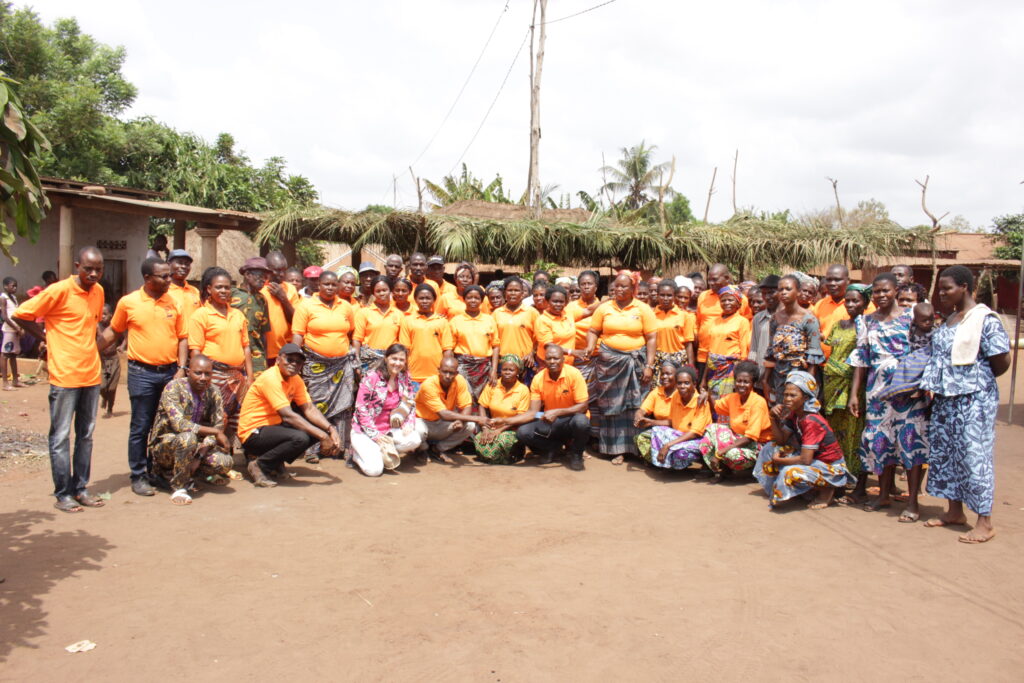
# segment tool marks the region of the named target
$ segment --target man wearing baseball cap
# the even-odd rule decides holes
[[[167,261],[171,269],[171,283],[167,293],[178,306],[186,323],[190,318],[193,312],[201,306],[201,298],[199,290],[194,286],[188,283],[187,279],[191,270],[193,259],[185,249],[176,249],[171,251]]]
[[[359,267],[358,271],[359,277],[359,289],[360,291],[359,298],[363,305],[371,305],[372,301],[372,291],[374,282],[380,274],[380,270],[371,262],[362,262]]]
[[[307,285],[298,291],[303,298],[310,298],[318,291],[319,279],[322,273],[322,268],[318,266],[308,266],[302,273]]]
[[[238,428],[238,435],[249,461],[247,469],[257,487],[274,487],[277,483],[268,477],[288,478],[285,465],[292,462],[319,440],[321,455],[332,455],[340,449],[341,442],[338,434],[312,402],[300,374],[306,358],[300,347],[293,343],[287,343],[281,348],[276,364],[260,375],[249,389],[242,404]]]
[[[269,276],[269,268],[265,259],[261,257],[248,258],[239,271],[243,278],[242,286],[232,289],[231,307],[240,310],[247,321],[251,357],[254,375],[257,375],[267,368],[267,335],[271,332],[268,304],[261,292]]]
[[[454,285],[444,280],[445,262],[443,258],[437,254],[427,259],[425,283],[430,285],[434,290],[439,300],[443,294],[454,293],[457,291]]]

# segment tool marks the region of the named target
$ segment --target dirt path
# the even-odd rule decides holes
[[[126,471],[127,396],[120,396],[118,417],[98,423],[91,490],[113,494],[106,508],[69,516],[53,510],[46,464],[0,474],[0,680],[137,679],[142,676],[218,679],[498,680],[863,679],[872,671],[894,680],[1018,680],[1024,663],[1024,577],[1024,468],[1019,457],[1024,427],[998,428],[997,540],[980,548],[957,544],[954,530],[897,524],[898,509],[875,514],[840,507],[813,513],[796,504],[773,514],[754,483],[711,485],[690,474],[664,475],[589,459],[582,475],[557,467],[428,466],[370,480],[336,462],[298,466],[294,484],[258,491],[247,482],[201,494],[190,508],[174,508],[162,494],[148,500],[130,494]],[[46,387],[36,387],[0,396],[3,425],[46,431]],[[67,654],[63,647],[86,638],[98,644],[90,653]],[[940,500],[924,498],[924,519],[940,511]]]

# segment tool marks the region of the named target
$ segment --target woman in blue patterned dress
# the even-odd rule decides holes
[[[948,499],[947,514],[924,523],[929,527],[966,525],[967,521],[963,508],[964,504],[978,516],[975,528],[958,538],[961,542],[974,544],[987,542],[995,535],[991,517],[995,483],[993,462],[994,424],[999,402],[996,378],[1007,370],[1010,364],[1009,339],[998,318],[987,306],[973,300],[973,276],[965,266],[953,266],[943,270],[939,277],[937,290],[940,309],[951,313],[945,324],[936,330],[932,338],[932,354],[921,381],[921,389],[935,392],[929,434],[930,447],[927,492],[931,495]]]
[[[901,358],[911,350],[909,336],[912,313],[896,306],[896,277],[890,273],[882,273],[875,278],[872,287],[872,300],[877,310],[858,319],[858,343],[847,362],[855,368],[848,405],[851,414],[859,418],[863,409],[866,418],[859,453],[865,469],[879,476],[880,492],[879,497],[865,505],[866,510],[874,511],[891,505],[896,465],[902,464],[908,475],[908,503],[898,520],[912,524],[919,519],[918,496],[919,484],[928,450],[927,440],[926,399],[916,394],[883,401],[879,395],[888,385]],[[860,392],[866,385],[866,405],[861,407]]]

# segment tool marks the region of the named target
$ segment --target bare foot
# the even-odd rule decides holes
[[[5,384],[3,387],[4,392],[5,391],[14,391],[14,387],[13,386],[9,384]]]
[[[864,505],[864,510],[871,512],[878,511],[884,508],[890,507],[892,504],[891,498],[885,499],[878,498],[873,501],[869,502]]]
[[[616,465],[622,465],[624,462],[624,456],[620,455],[617,456],[611,460],[611,464]]]
[[[951,517],[943,516],[927,520],[922,526],[930,528],[949,526],[963,526],[967,524],[967,520],[965,516]]]
[[[832,502],[835,491],[834,487],[828,486],[818,492],[813,502],[808,507],[812,510],[819,510],[827,508]]]
[[[863,505],[869,498],[865,495],[853,493],[849,493],[842,496],[835,501],[841,505],[848,506]]]
[[[958,538],[959,542],[967,544],[979,544],[984,543],[992,539],[996,534],[995,529],[990,527],[986,529],[979,526],[971,530],[966,534],[960,535]]]
[[[22,388],[27,386],[27,385],[20,382],[21,381],[16,381],[13,386],[16,388]]]
[[[446,453],[442,451],[438,451],[436,454],[437,459],[444,464],[453,465],[455,464],[455,461]]]
[[[102,417],[104,419],[108,419],[112,417],[112,414],[109,412],[105,413],[104,413]]]

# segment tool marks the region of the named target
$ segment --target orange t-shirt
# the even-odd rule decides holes
[[[435,421],[440,419],[439,411],[452,410],[467,411],[472,405],[472,399],[466,379],[461,375],[456,375],[447,392],[442,390],[439,375],[435,374],[422,382],[416,398],[416,416],[426,421]]]
[[[496,418],[506,418],[525,413],[529,408],[531,397],[530,389],[521,382],[517,381],[510,390],[506,390],[503,384],[499,381],[497,385],[486,384],[480,395],[479,405],[488,409],[491,417]]]
[[[566,349],[574,350],[576,341],[576,326],[571,316],[564,311],[562,315],[556,318],[548,311],[546,311],[535,320],[535,333],[537,344],[537,354],[542,360],[546,358],[544,346],[548,343],[553,343]],[[573,365],[574,357],[566,352],[565,359],[566,364]]]
[[[746,436],[759,443],[765,443],[772,438],[769,410],[766,400],[761,396],[753,392],[750,393],[745,403],[741,403],[739,393],[733,392],[715,402],[715,411],[718,415],[727,417],[727,423],[737,436]]]
[[[294,375],[286,381],[282,378],[279,367],[274,366],[261,373],[248,390],[242,404],[238,420],[238,434],[240,441],[244,443],[255,430],[263,427],[281,424],[282,420],[277,411],[294,403],[299,406],[311,403],[311,399],[300,376]]]
[[[691,312],[682,310],[674,306],[669,311],[665,311],[660,308],[653,309],[657,320],[657,351],[665,353],[675,353],[683,350],[686,343],[694,341],[695,337],[695,315]]]
[[[339,298],[335,299],[332,306],[328,306],[317,294],[302,301],[293,316],[292,327],[293,334],[302,335],[304,345],[317,353],[327,357],[338,357],[346,355],[349,350],[349,338],[354,326],[354,306]]]
[[[737,312],[727,318],[716,318],[707,323],[707,340],[709,353],[746,359],[749,353],[751,330],[750,321]]]
[[[283,304],[274,296],[270,292],[267,284],[260,291],[267,303],[269,319],[271,330],[266,336],[267,344],[267,358],[276,358],[281,348],[292,340],[291,326],[285,314]],[[288,300],[295,309],[303,299],[292,284],[287,282],[282,282],[281,285],[285,291]]]
[[[170,285],[167,293],[176,303],[187,326],[187,321],[190,320],[192,313],[202,306],[202,302],[199,290],[195,287],[187,283],[183,286],[178,285],[172,281]]]
[[[128,337],[127,355],[129,359],[150,365],[177,364],[179,340],[187,337],[186,321],[172,297],[166,293],[158,299],[154,299],[141,288],[124,296],[118,301],[110,323],[111,328],[118,333],[129,332]]]
[[[200,352],[215,361],[234,367],[243,366],[245,359],[244,348],[249,346],[247,323],[245,317],[240,310],[229,307],[226,316],[217,311],[209,301],[194,312],[188,323],[188,343],[191,350]]]
[[[12,315],[17,318],[34,321],[41,318],[45,326],[47,350],[47,366],[50,384],[65,388],[80,388],[101,384],[100,359],[96,342],[96,330],[101,317],[104,300],[104,291],[102,285],[96,284],[86,291],[77,282],[74,275],[49,286],[38,294],[19,305]]]
[[[634,298],[625,307],[621,307],[613,300],[602,303],[592,316],[591,329],[599,331],[601,342],[618,351],[631,351],[642,348],[646,343],[645,335],[657,332],[657,319],[649,306]]]
[[[582,299],[573,301],[566,305],[565,313],[574,319],[576,335],[576,350],[582,350],[586,349],[588,332],[591,326],[592,316],[584,317],[584,311],[589,307],[582,303]]]
[[[653,415],[654,419],[663,420],[667,420],[671,419],[672,403],[673,399],[676,394],[674,391],[672,395],[666,395],[664,387],[658,386],[647,394],[641,406],[641,409],[645,415]]]
[[[709,404],[705,402],[703,406],[698,406],[699,397],[695,391],[690,400],[684,404],[678,390],[673,397],[670,420],[672,424],[672,428],[683,433],[690,432],[701,436],[705,430],[712,422],[712,418]]]
[[[496,322],[491,315],[479,313],[476,317],[472,317],[465,313],[460,313],[449,319],[449,324],[453,339],[455,353],[478,357],[491,357],[494,348],[500,345]]]
[[[539,400],[543,410],[570,408],[580,403],[587,403],[589,396],[586,383],[580,371],[570,365],[563,365],[560,375],[555,381],[550,378],[548,368],[543,370],[534,377],[531,383],[531,400]]]
[[[509,310],[506,304],[494,311],[493,315],[498,327],[501,355],[513,354],[522,358],[534,352],[535,336],[535,328],[538,312],[532,307],[522,305],[514,311]]]
[[[697,303],[696,320],[698,348],[698,361],[703,362],[707,361],[708,343],[707,330],[710,322],[722,316],[720,301],[717,293],[707,290],[700,294]],[[742,296],[738,312],[748,320],[752,320],[753,314],[746,297]]]
[[[377,306],[374,304],[368,307],[360,308],[355,315],[355,326],[352,340],[358,341],[365,346],[377,350],[383,351],[398,341],[400,327],[404,314],[393,306],[388,308],[383,314]]]
[[[454,350],[454,342],[449,323],[444,317],[434,314],[428,316],[418,313],[416,315],[403,317],[399,334],[399,342],[409,349],[407,361],[409,375],[415,382],[423,382],[429,377],[437,375],[444,351]]]
[[[435,303],[435,312],[451,320],[458,315],[466,312],[466,304],[464,298],[460,296],[456,290],[441,294]],[[487,297],[485,295],[480,306],[480,312],[490,314],[493,310]]]

